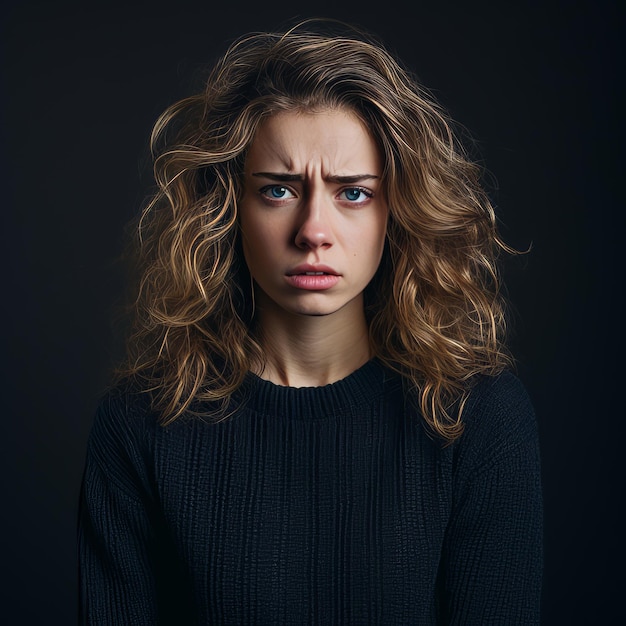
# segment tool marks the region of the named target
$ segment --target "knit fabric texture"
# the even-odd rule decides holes
[[[275,385],[250,374],[231,402],[232,415],[222,422],[186,416],[164,428],[150,409],[149,396],[121,387],[108,392],[99,405],[88,442],[79,514],[80,623],[94,625],[322,625],[538,624],[542,573],[542,507],[539,453],[535,414],[522,383],[510,372],[478,380],[464,409],[465,433],[450,446],[429,435],[420,416],[407,400],[400,377],[373,360],[339,382],[321,387],[294,388]]]

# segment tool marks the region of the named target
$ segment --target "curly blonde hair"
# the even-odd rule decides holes
[[[512,362],[504,344],[504,309],[496,260],[500,251],[508,249],[498,234],[493,207],[481,184],[481,170],[469,158],[444,110],[405,67],[373,36],[352,30],[338,35],[320,31],[305,23],[281,33],[255,33],[236,40],[211,70],[204,91],[173,104],[156,120],[151,139],[157,190],[143,212],[139,224],[140,280],[134,310],[134,329],[128,345],[128,359],[118,373],[140,379],[142,389],[150,390],[164,425],[207,404],[223,409],[254,365],[263,364],[263,354],[257,340],[250,279],[239,241],[238,210],[244,161],[259,124],[269,116],[285,110],[348,109],[364,123],[379,146],[384,161],[383,184],[390,211],[386,245],[379,271],[364,293],[372,347],[377,358],[403,376],[431,431],[451,442],[462,433],[461,411],[476,374],[496,374]]]

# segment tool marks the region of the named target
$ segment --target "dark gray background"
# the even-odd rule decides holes
[[[624,234],[624,112],[622,19],[617,2],[383,2],[317,2],[306,9],[295,5],[181,2],[155,3],[5,2],[1,11],[2,79],[1,169],[4,270],[2,294],[4,352],[0,454],[2,485],[2,624],[75,624],[76,585],[75,517],[85,444],[97,398],[120,346],[114,323],[126,276],[116,260],[122,250],[125,225],[137,211],[150,185],[146,147],[151,125],[163,108],[192,89],[197,72],[240,33],[274,28],[292,17],[328,16],[350,21],[374,31],[410,65],[459,122],[468,127],[497,186],[492,191],[506,240],[518,249],[532,246],[531,253],[507,263],[505,276],[513,309],[512,345],[538,414],[543,458],[545,503],[544,624],[607,624],[622,614],[623,573],[613,566],[623,563],[623,472],[620,454],[624,432],[621,241]]]

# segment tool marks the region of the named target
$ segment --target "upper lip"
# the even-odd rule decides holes
[[[322,272],[326,274],[339,276],[339,273],[331,267],[321,264],[301,264],[287,271],[288,276],[310,273],[316,273]]]

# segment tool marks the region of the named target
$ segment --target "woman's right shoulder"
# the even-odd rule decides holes
[[[86,454],[85,483],[89,492],[92,496],[105,484],[107,489],[116,489],[135,500],[149,489],[151,470],[153,464],[156,430],[158,426],[158,420],[152,408],[150,395],[127,381],[122,381],[104,390],[99,398],[87,441]]]
[[[124,379],[116,382],[104,390],[98,399],[90,433],[90,443],[99,447],[127,446],[134,441],[136,445],[141,445],[152,439],[151,435],[158,424],[158,418],[152,407],[152,398],[150,393],[139,386],[134,380]]]
[[[99,396],[97,404],[97,413],[104,411],[116,415],[120,413],[137,415],[151,413],[152,395],[149,390],[143,388],[138,381],[132,378],[125,378],[116,380],[104,389]]]

